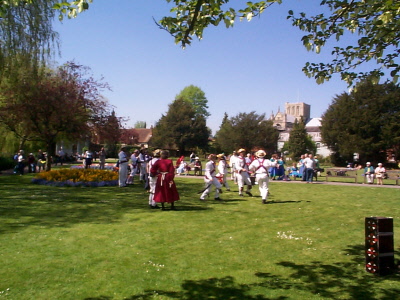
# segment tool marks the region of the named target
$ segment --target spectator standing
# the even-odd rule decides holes
[[[20,175],[24,175],[25,161],[24,151],[22,150],[21,149],[18,153],[17,164],[17,168]]]
[[[90,167],[92,163],[93,158],[93,154],[90,150],[89,148],[85,153],[85,169],[91,168]]]
[[[104,148],[103,146],[99,152],[99,164],[101,170],[102,168],[102,171],[105,167],[106,153],[106,152]]]
[[[314,159],[312,154],[309,154],[304,160],[305,172],[306,176],[306,183],[313,183],[314,171],[316,167],[316,163]]]
[[[40,171],[45,169],[45,167],[46,159],[44,154],[40,148],[38,151],[37,158],[37,162],[38,172],[42,172]]]
[[[31,173],[35,173],[36,171],[36,160],[33,154],[34,153],[30,153],[27,158],[28,168],[28,172]]]
[[[367,180],[368,185],[369,184],[373,184],[374,178],[374,173],[375,171],[373,165],[372,167],[370,162],[367,162],[364,171],[364,175]]]

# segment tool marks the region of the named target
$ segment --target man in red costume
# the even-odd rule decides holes
[[[161,158],[152,165],[150,172],[152,177],[157,177],[157,180],[153,200],[158,203],[161,203],[162,207],[162,210],[165,210],[164,203],[166,202],[171,204],[171,210],[175,210],[174,202],[179,200],[179,195],[176,186],[174,182],[175,170],[172,160],[168,159],[169,153],[168,151],[162,149],[161,154]]]

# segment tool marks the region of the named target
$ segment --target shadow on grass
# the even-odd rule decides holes
[[[99,187],[95,188],[83,187],[57,187],[36,185],[30,182],[32,176],[5,176],[0,178],[0,234],[19,231],[30,226],[53,227],[66,227],[81,223],[96,223],[103,224],[119,222],[125,214],[134,211],[138,221],[141,217],[141,213],[158,213],[158,210],[150,210],[148,204],[149,193],[141,185],[137,184],[122,189],[118,187]],[[177,203],[178,210],[185,211],[210,210],[214,208],[183,200]],[[189,189],[190,185],[181,184],[183,190]]]
[[[124,299],[129,300],[149,300],[159,296],[163,296],[173,299],[193,300],[223,299],[263,300],[268,299],[295,299],[301,291],[303,296],[309,294],[328,299],[361,299],[365,300],[382,299],[392,300],[397,299],[400,294],[399,282],[400,278],[399,273],[381,277],[364,272],[364,247],[351,245],[341,251],[341,255],[352,255],[353,261],[346,263],[328,264],[318,261],[307,264],[299,264],[287,261],[278,262],[277,265],[288,269],[287,276],[276,275],[266,272],[255,272],[256,282],[249,284],[240,284],[236,282],[234,277],[230,276],[219,278],[212,278],[196,280],[185,280],[181,285],[181,291],[150,290]],[[269,291],[273,290],[287,295],[271,298],[267,297]],[[85,298],[85,300],[103,300],[112,299],[112,297],[102,296],[91,298]],[[260,288],[266,289],[263,294],[252,295],[252,289],[260,290]],[[386,280],[392,288],[381,286]],[[400,252],[395,253],[399,256]]]

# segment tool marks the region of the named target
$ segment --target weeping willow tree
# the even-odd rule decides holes
[[[15,0],[13,1],[0,1],[0,85],[12,82],[21,75],[21,71],[33,82],[38,81],[42,71],[45,70],[46,63],[48,62],[58,48],[58,38],[57,34],[53,29],[52,25],[56,12],[52,7],[58,0],[42,0],[20,1]],[[19,138],[19,147],[22,148],[28,139],[28,133],[21,132],[15,135]],[[11,99],[3,98],[0,100],[1,104]],[[0,117],[0,122],[4,121]],[[23,122],[23,120],[18,121]]]
[[[52,7],[57,0],[38,0],[34,1],[19,1],[11,2],[6,8],[1,0],[0,4],[3,9],[0,14],[0,35],[1,39],[0,48],[0,78],[12,76],[17,68],[24,68],[32,71],[32,75],[36,77],[38,71],[54,53],[54,49],[57,49],[57,33],[53,30],[52,25],[56,12]]]

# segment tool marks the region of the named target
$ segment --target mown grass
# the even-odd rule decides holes
[[[184,177],[176,179],[181,198],[177,205],[178,211],[149,210],[147,193],[140,184],[124,188],[112,187],[90,188],[64,188],[34,185],[30,183],[31,176],[0,176],[0,255],[2,264],[0,270],[0,299],[231,299],[396,299],[400,293],[399,273],[382,277],[365,272],[364,241],[364,219],[370,216],[394,217],[396,259],[400,257],[400,240],[395,236],[400,227],[400,189],[365,186],[338,186],[323,184],[310,185],[292,182],[274,182],[270,183],[272,204],[262,205],[255,188],[253,197],[238,198],[237,187],[232,184],[234,191],[222,193],[223,202],[214,201],[212,195],[207,202],[199,201],[197,192],[204,186],[202,180]]]

